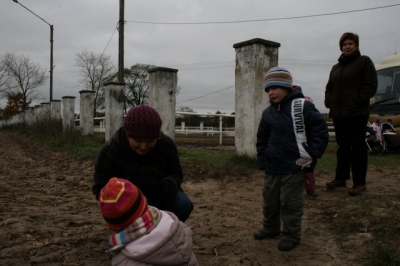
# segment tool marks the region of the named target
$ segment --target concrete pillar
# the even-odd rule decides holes
[[[104,85],[105,99],[105,141],[108,141],[121,126],[123,126],[124,107],[125,97],[124,87],[124,83],[118,83],[112,82]]]
[[[29,108],[25,110],[25,122],[28,126],[32,125],[34,117],[34,107],[27,107]]]
[[[44,121],[48,122],[50,118],[51,113],[50,106],[50,102],[44,102],[42,103],[41,104],[42,108],[41,109],[41,120]]]
[[[246,155],[252,157],[256,157],[256,135],[263,110],[269,105],[268,97],[263,88],[263,76],[269,69],[278,65],[278,53],[280,44],[278,43],[257,38],[232,45],[236,53],[235,80],[235,144],[237,155]]]
[[[177,83],[177,74],[178,70],[169,68],[157,67],[149,70],[149,105],[156,109],[159,113],[161,117],[162,121],[162,129],[163,133],[167,135],[173,139],[175,138],[175,118]]]
[[[21,118],[20,114],[18,114],[13,116],[12,115],[11,121],[11,125],[13,125],[17,124],[21,122]]]
[[[26,115],[25,111],[22,111],[18,114],[19,118],[20,121],[18,122],[21,123],[25,124],[26,122]]]
[[[51,119],[60,120],[61,120],[61,100],[52,100],[50,104],[50,107]]]
[[[34,122],[36,123],[40,121],[41,119],[41,110],[42,106],[40,105],[35,105],[34,108]]]
[[[75,98],[77,97],[71,96],[66,96],[62,97],[62,111],[61,113],[63,125],[63,130],[65,131],[69,131],[74,129],[74,125],[75,103]]]
[[[89,90],[81,90],[83,91],[79,91],[80,95],[80,127],[82,131],[82,135],[93,135],[94,133],[94,103],[95,91]]]

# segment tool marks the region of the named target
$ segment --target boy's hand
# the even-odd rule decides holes
[[[303,169],[306,167],[310,167],[311,164],[313,160],[310,158],[299,158],[298,160],[297,158],[296,164],[300,166],[301,166],[302,170]]]

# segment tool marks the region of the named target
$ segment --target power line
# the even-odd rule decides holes
[[[235,87],[235,85],[231,85],[233,86],[230,86],[226,88],[215,91],[204,95],[189,99],[179,102],[176,103],[179,104],[186,102],[195,100],[201,98],[217,93],[231,88]]]
[[[271,21],[286,20],[297,19],[301,19],[315,17],[330,16],[334,15],[361,12],[373,10],[393,7],[398,6],[400,6],[400,2],[399,4],[388,5],[362,9],[345,11],[336,12],[319,14],[300,16],[286,17],[266,19],[247,20],[229,21],[225,21],[203,22],[157,22],[135,21],[125,21],[128,22],[142,24],[152,24],[173,25],[195,25],[218,24],[224,24],[245,23],[260,22]]]
[[[297,81],[297,83],[304,84],[308,86],[307,88],[308,90],[308,88],[319,92],[324,91],[320,88],[318,88],[308,83],[303,81],[296,78],[295,77],[295,81]],[[302,88],[304,89],[303,86]]]
[[[108,42],[101,55],[102,57],[103,55],[105,52],[105,51],[110,43],[110,41],[111,41],[113,36],[115,32],[118,28],[118,22]]]
[[[78,84],[74,86],[66,86],[60,79],[56,74],[57,81],[58,80],[61,84],[61,85],[67,88],[72,88],[70,89],[75,88],[76,88],[81,85],[84,81],[83,81]]]

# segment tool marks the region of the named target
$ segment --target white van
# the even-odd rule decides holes
[[[385,122],[389,119],[391,119],[398,132],[400,132],[400,54],[395,54],[397,55],[392,55],[385,58],[377,65],[375,66],[377,71],[378,81],[378,88],[375,96],[370,99],[371,108],[370,109],[370,121],[374,121],[376,117],[380,117],[382,122]]]

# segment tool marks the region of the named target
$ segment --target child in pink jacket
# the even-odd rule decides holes
[[[192,250],[193,246],[192,230],[183,223],[172,213],[159,210],[153,206],[148,206],[146,198],[137,187],[127,180],[116,178],[111,178],[105,187],[101,190],[99,200],[99,206],[104,219],[109,229],[115,233],[110,236],[109,241],[112,247],[109,251],[113,256],[111,264],[128,266],[133,265],[143,266],[158,265],[186,265],[195,266],[199,265],[195,256]]]

